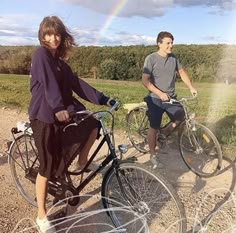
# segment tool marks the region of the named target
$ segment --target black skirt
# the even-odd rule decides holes
[[[35,142],[36,147],[38,151],[39,159],[39,174],[49,179],[53,177],[62,177],[66,169],[73,160],[80,152],[83,147],[86,143],[93,129],[98,128],[99,130],[100,126],[98,121],[91,117],[82,122],[77,126],[68,127],[64,133],[63,129],[68,124],[50,124],[43,122],[39,120],[31,120],[31,126],[33,131],[33,135]]]

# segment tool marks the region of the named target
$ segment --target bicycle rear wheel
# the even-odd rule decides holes
[[[126,120],[127,122],[128,136],[132,145],[139,151],[144,153],[149,151],[149,149],[147,139],[147,134],[149,126],[147,115],[146,116],[147,109],[142,107],[136,107],[128,113]]]
[[[125,232],[129,233],[138,232],[173,232],[178,233],[186,232],[186,217],[183,205],[173,187],[161,176],[153,173],[142,165],[134,163],[121,163],[118,169],[112,168],[104,178],[102,185],[102,199],[103,205],[116,228],[117,232]]]
[[[35,207],[37,207],[35,188],[35,184],[36,178],[38,173],[39,163],[37,155],[37,150],[35,146],[34,140],[32,136],[27,134],[19,136],[11,147],[9,154],[9,160],[10,168],[13,180],[18,190],[25,200]],[[46,203],[47,207],[50,207],[53,203],[53,198],[49,193],[47,196]]]
[[[182,157],[185,163],[193,172],[199,176],[204,177],[210,177],[216,175],[221,168],[222,162],[222,152],[221,147],[217,139],[213,133],[205,126],[196,122],[190,129],[185,125],[180,133],[179,138],[179,149]]]

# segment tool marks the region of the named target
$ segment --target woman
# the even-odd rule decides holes
[[[65,62],[68,58],[72,48],[75,44],[74,39],[60,19],[54,15],[50,17],[45,17],[41,23],[39,28],[38,37],[41,46],[36,51],[33,56],[30,74],[31,74],[31,80],[30,84],[31,98],[29,109],[29,116],[31,123],[36,146],[38,150],[40,167],[36,180],[36,193],[38,208],[38,214],[36,222],[41,232],[55,232],[55,228],[50,223],[47,218],[46,213],[45,201],[47,190],[48,179],[62,176],[65,166],[66,161],[63,160],[62,152],[67,154],[72,145],[80,143],[76,149],[79,154],[79,161],[80,167],[84,166],[88,159],[88,153],[98,134],[99,123],[92,118],[80,126],[75,137],[74,135],[64,135],[62,132],[63,125],[70,121],[69,112],[86,109],[79,101],[75,101],[72,95],[73,91],[82,98],[92,103],[96,104],[105,105],[109,103],[109,98],[86,83],[74,75],[70,67]]]

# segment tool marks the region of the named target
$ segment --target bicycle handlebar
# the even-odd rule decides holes
[[[75,112],[69,115],[72,117],[76,117],[74,116],[85,114],[87,115],[86,118],[92,116],[97,119],[97,118],[101,119],[105,114],[109,112],[110,113],[111,113],[118,110],[120,106],[120,103],[119,102],[114,100],[114,102],[112,102],[113,100],[110,102],[112,106],[111,105],[110,109],[96,112],[93,112],[89,110],[84,110]]]
[[[70,113],[70,117],[74,118],[75,122],[72,123],[67,125],[63,130],[64,132],[68,127],[72,126],[76,126],[80,124],[83,121],[89,118],[89,117],[93,117],[99,121],[108,113],[112,114],[111,113],[118,110],[120,106],[120,103],[117,101],[113,100],[109,102],[112,105],[110,109],[96,112],[93,112],[88,110],[84,110]],[[78,120],[75,119],[76,115],[77,116],[80,115],[85,115],[85,116]]]
[[[197,94],[196,94],[191,97],[184,97],[178,100],[173,98],[169,98],[169,100],[167,101],[162,101],[165,103],[173,104],[178,103],[182,103],[186,102],[191,101],[197,98]]]

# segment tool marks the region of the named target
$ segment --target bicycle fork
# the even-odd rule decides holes
[[[197,131],[196,124],[195,126],[195,121],[191,120],[191,123],[189,120],[186,125],[187,128],[189,141],[191,145],[195,150],[193,151],[197,154],[199,154],[203,152],[203,148],[201,146],[194,133],[195,132]]]
[[[115,169],[116,175],[121,192],[125,199],[132,208],[137,210],[138,212],[142,214],[142,215],[147,213],[150,211],[146,203],[143,202],[141,198],[134,189],[131,184],[128,177],[126,176],[125,171],[123,171],[119,172],[118,168]],[[124,178],[124,183],[128,186],[130,195],[127,195],[126,193],[127,191],[123,188],[123,184],[121,180],[121,174]],[[138,202],[136,201],[139,200]]]

